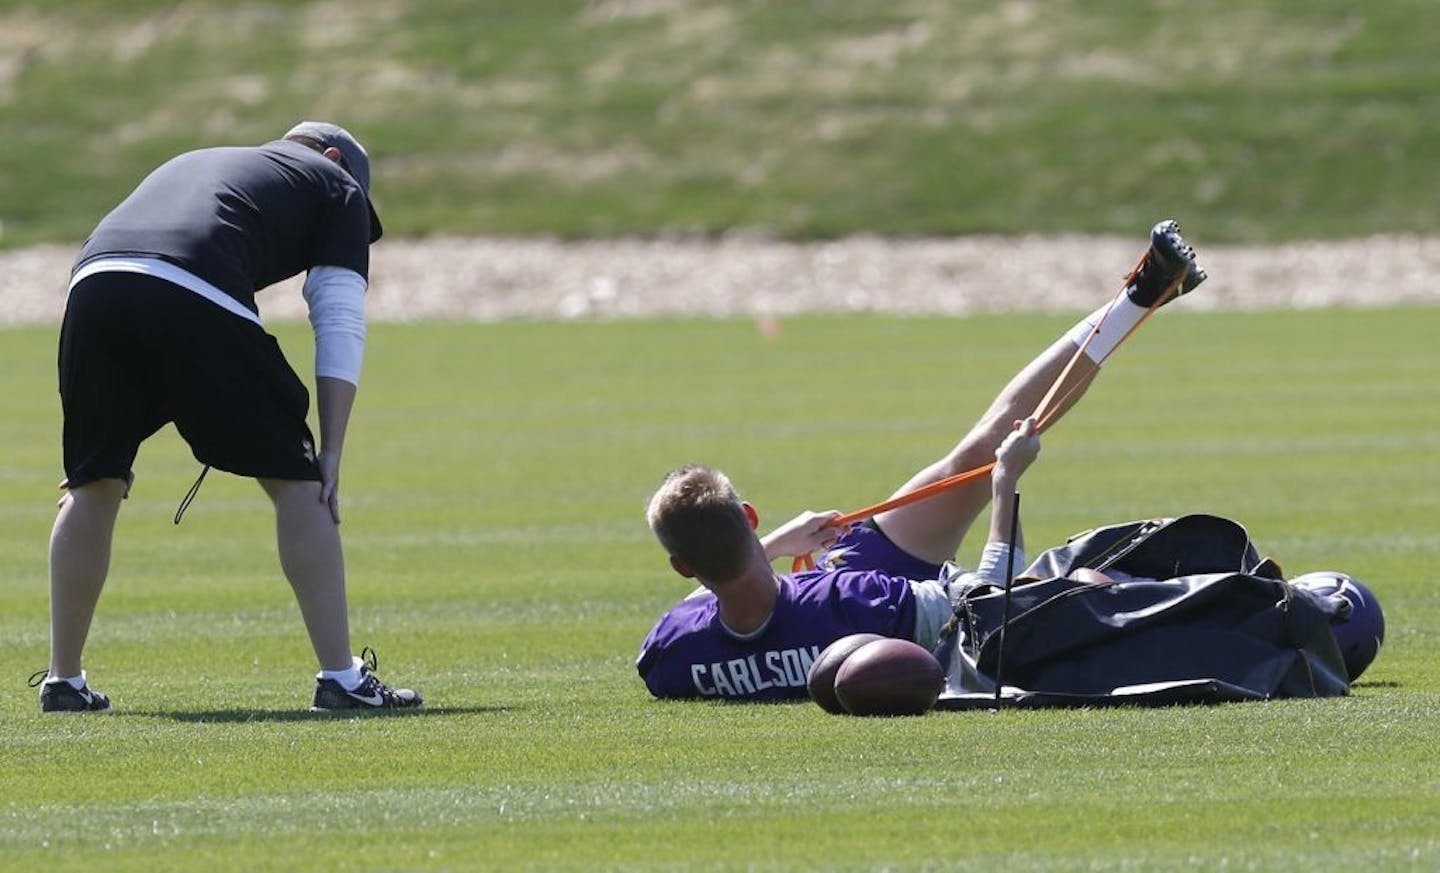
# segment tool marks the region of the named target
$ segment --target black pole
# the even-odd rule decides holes
[[[995,694],[994,703],[996,711],[1000,708],[1003,683],[1003,669],[1007,629],[1010,617],[1011,597],[1014,573],[1014,563],[1018,538],[1020,499],[1018,489],[1014,494],[1007,559],[1002,620],[999,635],[999,645],[995,675]]]

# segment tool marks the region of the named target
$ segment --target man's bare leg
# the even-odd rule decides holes
[[[295,595],[309,636],[321,668],[327,670],[344,670],[350,668],[353,660],[349,636],[345,570],[340,532],[327,504],[319,499],[321,484],[316,481],[262,479],[260,483],[272,500],[275,508],[277,544],[282,567]]]
[[[995,460],[995,451],[1012,430],[1015,421],[1030,417],[1075,356],[1079,347],[1067,337],[1062,337],[1013,377],[974,426],[950,452],[912,477],[895,494],[902,494],[947,477],[978,468]],[[876,516],[876,522],[895,544],[912,555],[936,564],[953,559],[967,532],[991,499],[991,483],[988,475],[915,503]],[[1101,367],[1087,356],[1081,355],[1054,396],[1060,401],[1052,420],[1057,420],[1084,394]]]
[[[82,670],[82,656],[97,604],[108,574],[114,529],[122,499],[128,484],[122,479],[102,479],[70,490],[63,498],[51,533],[49,557],[51,636],[49,675],[53,677],[79,677]]]
[[[897,496],[936,481],[980,467],[994,460],[995,452],[1016,421],[1043,411],[1047,424],[1058,420],[1086,391],[1107,356],[1168,292],[1187,293],[1207,278],[1174,221],[1162,221],[1151,230],[1149,246],[1118,297],[1080,322],[1013,378],[974,427],[947,455],[914,476],[896,492]],[[967,533],[991,498],[990,477],[984,477],[933,497],[877,516],[876,521],[895,544],[914,556],[937,564],[952,559]],[[1051,410],[1037,410],[1063,373],[1064,382],[1055,388]]]

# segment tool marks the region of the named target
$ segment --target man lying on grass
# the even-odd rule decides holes
[[[637,660],[637,670],[655,697],[763,701],[805,698],[808,669],[827,645],[849,634],[870,633],[911,640],[932,650],[953,613],[954,596],[981,583],[1005,585],[1007,570],[1027,567],[1017,518],[1013,539],[1009,527],[1019,478],[1038,456],[1039,440],[1035,410],[1044,405],[1047,424],[1062,415],[1084,394],[1108,354],[1171,289],[1187,293],[1206,278],[1172,221],[1153,228],[1150,245],[1119,297],[1077,324],[1013,377],[979,420],[947,454],[914,475],[895,492],[898,497],[995,461],[988,477],[971,479],[920,501],[894,505],[855,527],[836,526],[839,513],[804,513],[764,537],[757,536],[758,515],[719,470],[692,464],[671,472],[649,501],[646,518],[677,572],[702,586],[662,616],[646,637]],[[1371,591],[1345,574],[1319,573],[1291,580],[1289,585],[1347,601],[1335,607],[1336,639],[1352,681],[1377,654],[1384,621]],[[993,500],[989,537],[973,574],[949,565],[972,524]],[[818,570],[778,575],[770,564],[786,556],[805,556],[823,550]]]
[[[1106,356],[1178,281],[1180,294],[1192,289],[1207,277],[1174,222],[1161,222],[1151,232],[1150,245],[1118,298],[1074,326],[1016,374],[957,445],[905,482],[896,493],[902,494],[995,460],[991,475],[878,515],[866,523],[843,529],[830,525],[839,513],[804,513],[763,538],[757,535],[758,517],[722,472],[696,464],[671,471],[649,502],[647,520],[677,572],[702,586],[662,616],[643,643],[636,667],[653,695],[663,698],[704,697],[749,700],[804,698],[808,666],[829,643],[849,634],[868,632],[910,639],[930,649],[953,611],[942,573],[986,505],[994,500],[990,533],[975,574],[1003,585],[1006,566],[1024,568],[1024,556],[1010,554],[1008,523],[1017,481],[1040,449],[1032,413],[1047,395],[1062,398],[1055,414],[1060,416],[1084,394]],[[770,563],[785,556],[808,555],[825,549],[818,571],[776,574]]]

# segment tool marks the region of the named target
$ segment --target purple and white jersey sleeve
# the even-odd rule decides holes
[[[719,619],[717,599],[709,592],[683,600],[659,619],[642,646],[635,666],[652,694],[659,698],[716,698],[751,701],[772,701],[807,697],[806,680],[811,665],[825,647],[843,635],[867,632],[908,639],[914,634],[916,615],[915,599],[908,580],[871,571],[834,570],[782,576],[775,610],[763,630],[745,639],[728,630]]]

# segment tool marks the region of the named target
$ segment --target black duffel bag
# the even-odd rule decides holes
[[[947,669],[947,684],[936,707],[958,709],[994,706],[997,673],[1003,686],[1002,705],[1045,706],[1157,705],[1345,695],[1350,690],[1345,665],[1331,628],[1336,602],[1286,584],[1276,563],[1260,556],[1243,527],[1228,519],[1205,514],[1171,519],[1137,521],[1090,530],[1043,554],[1017,579],[1010,594],[1007,624],[1004,589],[985,583],[957,593],[955,615],[935,652]],[[1095,583],[1069,577],[1084,568],[1115,576]]]

